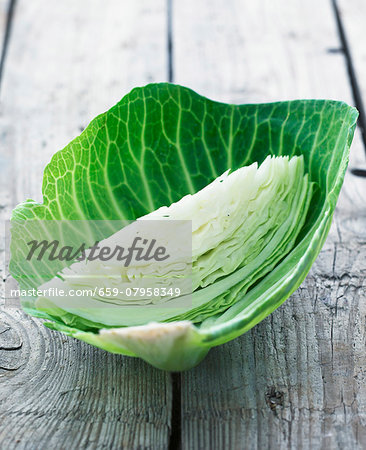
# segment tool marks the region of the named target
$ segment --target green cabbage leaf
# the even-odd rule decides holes
[[[349,150],[358,114],[356,110],[342,102],[326,100],[300,100],[263,104],[233,105],[214,102],[184,87],[162,83],[134,89],[110,110],[94,119],[83,133],[54,155],[44,172],[43,187],[43,204],[28,200],[14,208],[12,224],[36,221],[84,221],[85,227],[75,227],[75,245],[86,240],[92,245],[96,241],[115,242],[126,229],[113,228],[113,221],[140,220],[188,220],[192,222],[191,301],[183,306],[179,296],[173,300],[159,299],[160,304],[152,304],[146,299],[107,298],[86,298],[77,308],[65,306],[64,298],[23,296],[23,308],[31,315],[45,319],[46,326],[111,352],[140,357],[157,367],[167,370],[185,370],[199,363],[209,350],[246,332],[272,312],[295,291],[307,275],[327,236],[347,166]],[[29,228],[19,226],[12,229],[10,272],[23,289],[44,286],[51,282],[67,290],[76,287],[115,282],[128,284],[128,271],[117,264],[96,262],[87,264],[83,261],[49,266],[42,261],[26,261]],[[176,267],[155,266],[153,270],[181,275]],[[152,275],[148,268],[135,268],[141,280]],[[94,229],[88,221],[105,221],[105,228]],[[114,279],[100,277],[101,272]]]

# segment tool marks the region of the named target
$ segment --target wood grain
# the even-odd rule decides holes
[[[366,224],[364,193],[365,181],[348,173],[327,242],[304,284],[282,307],[244,336],[212,351],[201,365],[181,376],[182,389],[181,416],[183,449],[262,448],[353,449],[366,448],[365,328]],[[256,102],[296,98],[331,98],[352,102],[351,90],[331,2],[301,1],[286,2],[281,0],[260,2],[215,0],[196,2],[174,2],[173,15],[174,81],[191,86],[199,92],[222,101]],[[353,145],[351,166],[363,159],[362,143],[358,132]]]
[[[94,116],[110,107],[135,85],[164,80],[167,72],[166,39],[166,5],[164,0],[153,1],[141,0],[134,2],[115,0],[62,0],[18,0],[3,79],[0,123],[1,147],[1,218],[8,218],[15,204],[30,197],[39,201],[43,168],[55,151],[61,148],[83,129]],[[112,355],[44,328],[40,321],[32,319],[17,309],[2,309],[0,320],[0,447],[5,449],[20,448],[34,449],[47,448],[67,449],[78,448],[166,448],[169,439],[172,396],[170,375],[156,370],[139,360]]]

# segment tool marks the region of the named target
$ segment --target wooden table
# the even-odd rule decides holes
[[[109,354],[45,328],[16,308],[4,308],[0,315],[0,449],[13,449],[146,448],[159,449],[264,449],[268,448],[351,449],[366,448],[366,200],[366,179],[354,175],[349,169],[328,240],[302,287],[279,309],[244,336],[211,351],[203,363],[189,372],[174,375],[153,369],[140,360]],[[94,116],[110,107],[134,86],[167,80],[186,85],[216,100],[241,103],[303,98],[334,98],[362,107],[362,98],[366,103],[366,2],[361,0],[254,1],[244,0],[0,0],[0,24],[4,47],[1,77],[0,154],[0,218],[7,221],[14,206],[27,198],[40,199],[42,172],[51,155],[78,134]],[[352,148],[350,168],[365,168],[365,118],[362,114]]]

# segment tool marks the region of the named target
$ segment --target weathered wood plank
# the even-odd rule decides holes
[[[11,207],[29,197],[39,200],[43,169],[53,153],[73,138],[97,114],[110,107],[135,85],[166,78],[166,2],[162,0],[151,2],[144,0],[133,2],[117,0],[64,0],[18,0],[2,86],[1,139],[1,210],[3,218],[9,218]],[[171,390],[170,375],[153,369],[139,360],[112,355],[48,330],[37,320],[33,320],[18,310],[8,309],[1,312],[0,341],[0,448],[163,448],[167,446],[170,430]]]
[[[4,40],[5,36],[8,13],[10,4],[10,0],[0,0],[0,55],[2,55],[4,50]],[[3,155],[0,154],[0,188],[4,186],[2,184],[3,176],[2,168],[3,166]],[[1,218],[1,212],[4,208],[4,204],[3,206],[0,200],[0,220]],[[3,251],[3,246],[0,242],[0,251]],[[0,262],[0,277],[1,275],[2,265]],[[0,79],[0,90],[1,88],[1,77]]]
[[[341,21],[341,25],[346,36],[344,36],[352,62],[360,89],[364,99],[366,98],[366,83],[365,79],[366,69],[366,50],[364,44],[366,33],[365,29],[366,5],[362,0],[334,0],[335,5],[337,8]]]
[[[364,190],[366,182],[348,173],[328,240],[306,281],[290,300],[250,332],[232,342],[211,351],[206,360],[195,369],[182,375],[182,442],[185,449],[258,448],[342,448],[353,449],[366,447],[365,328],[365,288],[366,264]],[[330,1],[254,2],[243,0],[215,0],[198,2],[174,2],[173,17],[174,81],[191,87],[201,93],[222,101],[257,102],[296,98],[334,98],[352,103],[350,84]],[[352,151],[352,164],[356,164],[363,156],[362,143],[357,133]]]
[[[173,7],[174,18],[173,27],[174,43],[174,82],[189,84],[192,88],[218,99],[240,102],[259,102],[265,100],[282,100],[296,98],[329,98],[350,100],[349,80],[340,93],[339,84],[347,79],[347,72],[334,20],[334,15],[329,1],[316,2],[312,0],[305,6],[296,1],[286,4],[279,0],[275,2],[248,2],[244,0],[215,0],[210,8],[206,2],[197,7],[193,18],[190,2],[177,2]],[[326,65],[328,78],[322,75],[321,68]],[[315,5],[317,14],[313,14]]]
[[[366,32],[365,26],[366,20],[366,3],[361,0],[334,0],[336,6],[338,11],[344,34],[345,44],[347,48],[348,56],[351,60],[351,64],[355,79],[355,88],[360,98],[358,99],[360,108],[362,108],[365,115],[366,97],[366,50],[365,46]],[[361,119],[361,126],[363,127],[364,141],[366,138],[366,116]],[[366,167],[365,162],[361,166]]]

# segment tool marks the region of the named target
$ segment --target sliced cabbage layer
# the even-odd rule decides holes
[[[73,298],[43,297],[37,300],[37,307],[51,315],[59,317],[64,323],[84,329],[146,324],[151,321],[189,320],[199,322],[228,308],[244,295],[252,285],[274,268],[279,262],[294,246],[305,219],[310,203],[312,185],[304,171],[303,156],[285,157],[268,157],[258,168],[256,163],[230,173],[226,172],[196,194],[186,196],[176,203],[162,207],[138,220],[190,220],[192,224],[192,256],[190,260],[178,257],[183,253],[181,248],[176,248],[175,257],[164,263],[141,263],[127,267],[116,261],[98,261],[78,262],[61,272],[60,276],[43,285],[40,289],[44,290],[51,285],[68,292],[72,289],[91,287],[120,287],[122,292],[129,286],[148,286],[154,276],[161,286],[169,287],[179,285],[185,295],[178,297],[149,297],[97,296],[77,299],[78,308],[72,307]],[[112,245],[122,241],[127,232],[133,234],[135,225],[131,224],[99,244]]]

